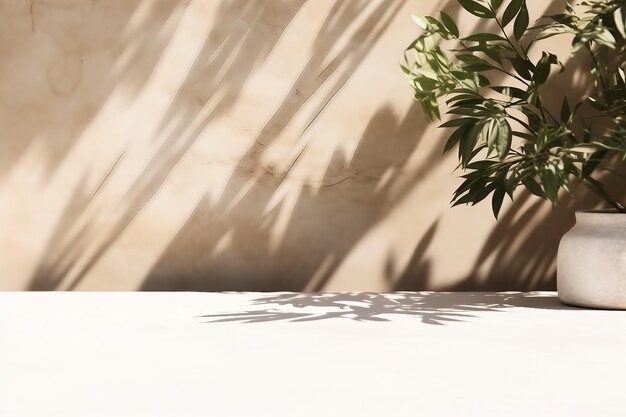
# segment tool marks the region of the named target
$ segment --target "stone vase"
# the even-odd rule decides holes
[[[557,258],[557,287],[559,299],[566,304],[583,307],[607,309],[626,309],[626,214],[611,210],[591,210],[576,212],[576,225],[561,238]]]

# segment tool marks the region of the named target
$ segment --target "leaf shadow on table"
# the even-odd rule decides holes
[[[238,322],[243,323],[256,323],[278,321],[301,322],[343,318],[361,322],[376,321],[381,322],[390,321],[391,317],[412,316],[427,324],[440,325],[453,322],[462,322],[477,318],[479,313],[492,312],[503,312],[515,307],[558,310],[574,310],[579,308],[562,305],[555,296],[536,293],[513,292],[499,293],[473,292],[401,292],[391,293],[352,292],[348,293],[279,293],[264,295],[253,299],[249,310],[218,313],[199,316],[209,323]]]

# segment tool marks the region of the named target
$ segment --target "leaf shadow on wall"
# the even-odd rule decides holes
[[[161,128],[170,132],[118,204],[97,204],[98,194],[118,173],[118,166],[124,163],[125,156],[122,152],[94,190],[80,183],[59,221],[30,284],[29,289],[75,288],[100,259],[157,192],[173,168],[194,143],[202,131],[214,118],[230,108],[238,99],[245,82],[254,71],[267,57],[305,1],[295,1],[286,3],[234,0],[222,2],[205,44],[162,120]],[[343,47],[339,52],[331,52],[340,37],[345,36],[345,27],[363,13],[369,2],[360,0],[334,2],[335,3],[319,35],[311,58],[293,90],[300,103],[293,105],[288,97],[276,114],[281,120],[272,120],[268,127],[281,130],[305,101],[335,72],[341,71],[328,103],[368,53],[369,42],[374,42],[384,31],[404,0],[384,0],[370,13],[353,36],[364,41],[360,48]],[[257,150],[254,146],[245,156],[238,170],[246,172],[252,161],[256,159]],[[265,143],[260,139],[256,143],[266,146],[275,132],[264,131]],[[212,109],[205,115],[201,110],[208,107]],[[231,192],[239,186],[232,182]]]
[[[381,109],[372,118],[349,165],[344,167],[345,157],[337,150],[320,188],[304,186],[290,215],[286,232],[278,250],[273,252],[268,244],[281,207],[268,213],[264,212],[282,184],[289,180],[288,173],[262,172],[251,187],[247,188],[264,146],[279,134],[308,97],[298,97],[298,91],[311,91],[310,84],[319,79],[313,76],[319,72],[322,57],[314,55],[281,105],[263,129],[256,142],[235,171],[219,203],[213,207],[208,196],[199,205],[153,268],[140,289],[147,290],[194,290],[215,291],[224,290],[269,291],[274,290],[321,291],[342,262],[371,229],[384,218],[410,188],[418,185],[442,160],[439,148],[433,149],[419,170],[398,181],[409,156],[415,151],[423,137],[426,122],[416,115],[421,114],[415,104],[400,122],[390,110]],[[384,278],[390,290],[427,290],[433,265],[426,254],[436,235],[439,220],[434,220],[417,241],[407,265],[398,265],[391,253],[385,265]],[[469,283],[465,288],[482,288],[474,275],[483,272],[476,268],[464,282]],[[526,289],[536,284],[524,277],[514,283]],[[390,170],[394,173],[382,187],[381,174]],[[446,11],[455,17],[459,10],[449,3]],[[341,204],[348,196],[352,204],[349,212]],[[337,83],[328,97],[332,98],[341,83]],[[503,276],[502,271],[494,268],[491,275]],[[327,230],[341,230],[341,236],[336,236]],[[303,240],[318,242],[315,246],[303,244]],[[499,286],[505,287],[512,281],[504,279]],[[397,182],[403,183],[403,188],[392,187]],[[500,242],[507,239],[501,235],[496,235]],[[539,252],[530,255],[538,258],[544,252]],[[495,29],[482,25],[480,30]]]
[[[313,125],[367,56],[368,51],[388,27],[404,0],[386,0],[367,10],[368,1],[335,1],[316,39],[309,59],[282,101],[236,167],[219,201],[214,204],[207,194],[168,245],[140,287],[145,290],[267,290],[322,291],[333,273],[371,228],[383,220],[408,190],[421,182],[443,160],[436,146],[417,170],[405,170],[408,159],[422,143],[426,124],[415,104],[401,117],[383,105],[375,112],[361,136],[357,149],[350,158],[337,148],[320,184],[304,185],[290,208],[285,200],[273,205],[279,189],[291,182],[290,171],[276,171],[261,163],[261,157],[267,148],[323,89],[328,92],[309,115],[302,134],[304,143],[308,127]],[[126,161],[122,151],[95,189],[81,181],[61,216],[31,282],[30,289],[75,289],[162,187],[169,174],[209,124],[239,101],[245,82],[266,59],[304,2],[266,2],[234,0],[221,2],[215,21],[201,50],[164,115],[159,129],[168,133],[118,204],[99,204],[100,191],[119,173],[119,166]],[[472,273],[454,289],[552,287],[552,278],[545,279],[550,258],[545,255],[556,248],[555,241],[544,238],[544,230],[551,230],[552,240],[567,225],[566,216],[550,215],[526,237],[521,237],[525,259],[535,272],[510,278],[506,262],[515,262],[510,231],[528,230],[525,220],[544,213],[524,205],[527,197],[522,197],[511,206],[489,238]],[[437,236],[439,221],[435,219],[417,241],[408,265],[399,265],[390,255],[384,268],[389,290],[419,290],[427,288],[433,266],[427,252]],[[137,92],[151,73],[128,69],[128,77],[118,81]],[[279,243],[271,246],[272,232],[286,208],[290,213]],[[498,258],[486,275],[481,262],[495,254]],[[363,21],[351,36],[344,29],[355,20]],[[455,1],[444,6],[453,17],[459,11]],[[348,47],[336,48],[338,41],[348,36]],[[344,202],[359,209],[347,212]],[[100,215],[114,213],[103,223]],[[314,247],[301,243],[315,240]]]
[[[272,253],[269,243],[273,224],[278,216],[278,208],[264,214],[263,208],[267,206],[284,178],[265,173],[237,204],[229,210],[223,212],[220,207],[229,206],[230,199],[222,200],[214,210],[207,198],[199,204],[195,211],[171,243],[144,283],[142,290],[173,290],[177,289],[212,290],[319,290],[340,262],[363,236],[386,212],[393,200],[390,186],[396,178],[403,175],[401,168],[418,144],[415,134],[424,124],[410,111],[404,119],[399,121],[390,109],[381,109],[370,121],[348,166],[344,168],[344,157],[340,152],[336,152],[319,189],[304,186],[290,216],[288,225],[278,249]],[[435,148],[425,163],[405,181],[407,188],[413,185],[437,163],[440,151]],[[379,186],[380,176],[390,165],[396,168],[387,186]],[[342,208],[347,194],[356,207],[349,211]],[[297,277],[284,271],[292,270],[295,262],[300,272]],[[218,248],[225,238],[229,245],[223,249]],[[341,236],[334,235],[331,230],[341,230]],[[301,244],[308,241],[317,242],[314,246]],[[402,196],[402,191],[394,190],[394,195]],[[373,161],[384,166],[372,166]]]
[[[129,186],[122,201],[98,203],[99,192],[119,173],[118,167],[125,156],[123,151],[94,190],[86,188],[83,183],[79,184],[60,218],[48,244],[48,249],[33,276],[29,288],[41,290],[59,288],[74,289],[153,197],[176,164],[195,142],[204,127],[236,101],[245,83],[255,68],[265,60],[288,25],[304,2],[303,0],[287,3],[231,0],[221,2],[215,20],[200,52],[165,115],[159,130],[167,128],[169,132],[138,176]],[[142,90],[141,80],[148,78],[156,66],[156,62],[145,68],[144,78],[129,68],[129,76],[119,83],[131,91]],[[163,49],[177,26],[171,23],[169,32],[164,33],[160,26]],[[143,39],[157,36],[149,30],[145,33],[140,29],[135,29],[136,37]],[[201,113],[209,99],[213,108],[208,114]],[[164,1],[164,4],[186,6],[188,2]],[[135,60],[145,61],[145,57],[141,54]],[[210,80],[201,86],[198,80]]]
[[[66,156],[79,141],[86,128],[96,117],[114,90],[124,86],[130,95],[140,91],[147,81],[173,33],[177,17],[174,13],[177,7],[188,4],[189,0],[180,1],[158,0],[146,8],[144,0],[114,0],[100,3],[87,1],[53,2],[35,0],[28,2],[4,2],[0,22],[13,38],[0,46],[3,58],[0,64],[0,76],[3,80],[3,110],[0,114],[0,125],[5,133],[0,141],[0,182],[29,151],[42,149],[39,169],[50,175],[62,164]],[[125,30],[139,8],[146,24],[130,32]],[[135,50],[127,64],[119,64],[116,71],[111,70],[130,46]],[[77,200],[88,199],[92,190],[76,189]]]
[[[289,221],[278,249],[273,252],[268,241],[282,205],[265,212],[280,186],[290,180],[288,171],[276,172],[259,164],[259,155],[285,128],[303,106],[334,72],[341,71],[319,106],[312,113],[306,126],[310,126],[342,87],[366,55],[371,46],[384,31],[402,2],[383,2],[369,14],[348,45],[359,43],[358,47],[347,47],[331,56],[331,50],[343,28],[354,19],[359,8],[344,2],[335,3],[316,40],[312,55],[284,99],[234,171],[219,202],[213,206],[207,194],[162,255],[142,286],[143,290],[268,290],[275,289],[312,290],[320,288],[350,249],[376,221],[383,217],[389,201],[389,187],[379,187],[382,174],[392,168],[395,173],[390,180],[403,175],[402,167],[415,148],[426,121],[415,117],[415,107],[400,121],[390,109],[382,108],[371,119],[347,167],[345,155],[339,150],[335,151],[321,184],[303,187],[289,217]],[[436,149],[425,165],[412,175],[416,179],[427,173],[439,155]],[[360,201],[358,213],[341,210],[342,202],[349,193],[351,201]],[[304,240],[317,242],[314,252],[300,242]],[[295,262],[299,276],[286,273]],[[342,230],[342,238],[329,234],[328,230]]]

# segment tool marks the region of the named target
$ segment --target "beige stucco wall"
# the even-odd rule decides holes
[[[448,202],[457,182],[454,157],[441,157],[442,133],[427,122],[411,100],[411,92],[397,66],[404,47],[417,33],[409,13],[427,14],[443,7],[453,15],[458,11],[452,2],[388,0],[303,1],[131,0],[3,0],[0,15],[0,288],[5,289],[39,289],[342,290],[546,288],[553,286],[554,256],[559,237],[574,222],[570,200],[553,211],[545,204],[523,195],[513,204],[507,203],[498,224],[492,217],[489,205],[449,209]],[[534,14],[543,12],[547,2],[532,1]]]

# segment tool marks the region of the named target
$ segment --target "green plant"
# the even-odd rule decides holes
[[[625,211],[624,206],[610,196],[601,182],[592,176],[602,162],[620,158],[620,163],[626,162],[626,78],[625,74],[626,0],[586,1],[575,6],[567,5],[565,13],[542,17],[530,28],[526,0],[457,0],[464,10],[492,25],[495,33],[474,33],[462,38],[459,28],[448,14],[441,12],[439,19],[431,16],[412,16],[423,31],[406,49],[403,70],[415,91],[415,97],[430,120],[441,118],[438,99],[443,98],[453,118],[440,126],[451,130],[444,152],[457,147],[463,181],[454,194],[453,204],[475,204],[492,194],[492,210],[497,219],[505,194],[512,199],[514,190],[521,185],[532,193],[555,204],[560,188],[571,194],[571,180],[575,177],[616,209]],[[588,53],[590,83],[594,90],[578,103],[569,103],[566,97],[562,97],[560,111],[548,108],[541,97],[549,91],[544,85],[555,68],[562,72],[564,67],[558,56],[548,51],[538,52],[537,48],[543,39],[564,34],[572,36],[571,55]]]

